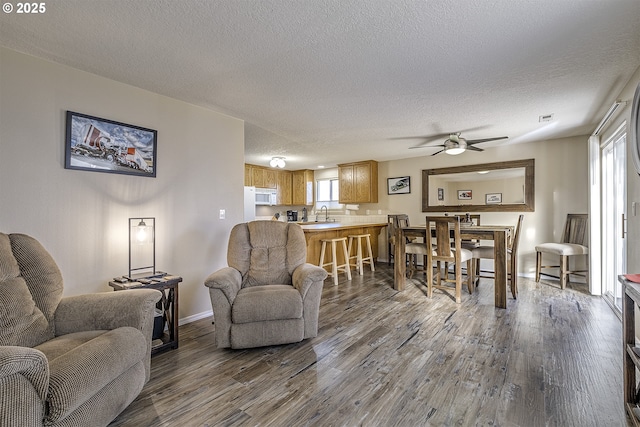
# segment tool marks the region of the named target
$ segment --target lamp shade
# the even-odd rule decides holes
[[[129,218],[129,277],[131,278],[134,273],[138,275],[152,275],[156,273],[155,262],[155,218],[149,217],[143,218]]]

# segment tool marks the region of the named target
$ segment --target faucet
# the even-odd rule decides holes
[[[329,219],[328,214],[328,209],[326,205],[323,205],[320,209],[320,214],[324,208],[325,212],[325,222],[328,222]],[[316,222],[318,222],[318,213],[316,210]]]

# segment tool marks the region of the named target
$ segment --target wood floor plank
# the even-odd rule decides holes
[[[115,426],[536,426],[627,426],[622,394],[621,323],[601,298],[588,295],[584,286],[572,283],[563,291],[554,283],[537,283],[520,277],[518,300],[508,298],[506,310],[494,308],[493,280],[482,278],[474,295],[463,292],[461,305],[439,291],[427,299],[423,274],[407,281],[405,292],[393,290],[393,268],[380,264],[376,271],[354,276],[352,281],[341,280],[337,287],[327,280],[323,289],[318,336],[300,343],[236,351],[215,348],[213,319],[203,319],[180,327],[180,348],[153,357],[151,379],[137,399],[110,425]]]

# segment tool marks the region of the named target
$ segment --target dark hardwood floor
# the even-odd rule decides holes
[[[556,282],[520,279],[518,300],[509,297],[507,310],[494,308],[493,280],[483,278],[475,294],[469,295],[464,287],[460,305],[437,289],[432,300],[427,298],[422,274],[408,281],[404,293],[392,289],[392,269],[379,263],[375,273],[355,274],[351,283],[341,279],[339,287],[326,280],[321,304],[319,336],[303,343],[238,351],[216,349],[211,319],[205,319],[180,327],[180,348],[153,357],[151,379],[137,399],[110,425],[115,426],[542,426],[627,426],[623,405],[621,323],[602,298],[589,296],[585,287],[572,283],[562,292]]]

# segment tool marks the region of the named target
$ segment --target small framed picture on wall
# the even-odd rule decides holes
[[[472,200],[472,190],[458,190],[458,200]]]
[[[397,194],[406,194],[410,193],[410,178],[411,177],[407,176],[402,177],[388,178],[388,195]]]

